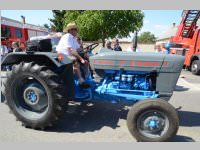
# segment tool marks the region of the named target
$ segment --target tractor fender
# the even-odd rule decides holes
[[[58,60],[58,58],[57,53],[47,52],[36,52],[32,53],[20,52],[17,52],[13,53],[9,53],[3,60],[1,64],[1,66],[9,65],[18,64],[21,62],[35,62],[40,65],[45,65],[52,68],[53,67],[62,67],[62,66],[67,64],[71,64],[72,62],[71,60],[66,58],[65,63],[66,64],[64,64]]]
[[[20,64],[22,62],[34,62],[39,65],[42,66],[46,66],[53,70],[55,70],[60,76],[64,82],[64,88],[66,88],[66,98],[71,99],[73,99],[74,95],[73,68],[73,64],[71,60],[67,58],[65,60],[65,64],[59,61],[58,58],[57,53],[45,52],[25,53],[27,52],[17,52],[15,53],[9,53],[3,60],[1,64],[2,68],[4,66],[10,65],[11,66],[16,64]],[[6,79],[6,76],[5,77]]]

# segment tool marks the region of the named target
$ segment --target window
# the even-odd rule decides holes
[[[11,37],[11,35],[10,28],[8,27],[1,27],[1,37]]]
[[[52,46],[55,46],[55,48],[58,44],[61,38],[59,37],[55,38],[52,38],[51,40]]]
[[[61,38],[59,37],[55,37],[57,38],[52,38],[51,40],[52,48],[53,52],[56,52],[56,48]]]
[[[30,40],[31,37],[35,37],[37,35],[36,32],[37,31],[28,30],[28,35]]]
[[[15,29],[16,37],[18,38],[22,38],[22,33],[21,29]]]
[[[200,53],[200,30],[197,32],[199,32],[198,35],[196,42],[196,53],[197,51],[199,55]]]

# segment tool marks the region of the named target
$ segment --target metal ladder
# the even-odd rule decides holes
[[[182,36],[185,37],[189,37],[190,34],[194,27],[196,27],[196,23],[198,20],[200,16],[200,10],[185,10],[183,13],[183,17],[184,21],[183,22],[184,24],[182,32]]]

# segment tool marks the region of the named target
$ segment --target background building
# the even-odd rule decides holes
[[[157,40],[156,42],[156,46],[158,44],[165,43],[169,42],[170,38],[176,34],[178,27],[174,22],[171,27],[170,27],[165,31],[164,32]]]

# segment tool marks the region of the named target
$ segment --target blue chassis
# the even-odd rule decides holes
[[[109,101],[112,103],[116,103],[122,101],[126,103],[135,103],[136,101],[143,100],[149,98],[155,98],[159,97],[159,94],[158,94],[154,91],[138,90],[134,90],[120,89],[110,88],[107,83],[106,85],[108,79],[106,78],[104,78],[102,82],[98,83],[94,81],[91,77],[86,80],[86,84],[87,82],[90,86],[90,88],[86,89],[82,89],[79,87],[79,83],[76,77],[75,76],[74,82],[75,80],[75,101],[81,102],[86,101]]]

